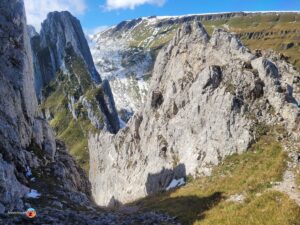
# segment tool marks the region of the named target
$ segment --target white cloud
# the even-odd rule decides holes
[[[82,14],[84,13],[86,9],[86,5],[85,0],[25,0],[25,5],[27,17],[27,23],[32,25],[38,30],[40,30],[41,24],[41,23],[46,17],[49,12],[58,11],[65,11],[65,10],[69,11],[73,14]]]
[[[165,4],[166,0],[106,0],[106,5],[105,3],[104,9],[108,10],[109,11],[119,9],[134,9],[138,6],[145,4],[150,4],[159,6],[163,6]]]

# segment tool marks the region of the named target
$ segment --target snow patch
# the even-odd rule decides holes
[[[168,191],[175,188],[182,186],[186,184],[184,178],[179,178],[181,179],[176,180],[178,179],[173,179],[169,185],[166,189],[166,191]]]
[[[35,198],[35,199],[40,197],[41,195],[37,190],[31,189],[32,190],[28,193],[27,193],[26,197],[29,198]]]
[[[26,169],[26,177],[28,177],[32,176],[32,174],[31,170],[29,166],[27,166]]]
[[[126,123],[120,118],[119,119],[119,124],[121,129],[125,128],[126,127]]]

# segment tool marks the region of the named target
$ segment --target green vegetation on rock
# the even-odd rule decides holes
[[[88,117],[87,109],[84,107],[80,98],[84,96],[92,106],[94,112],[97,116],[98,120],[102,123],[105,121],[101,112],[98,108],[97,95],[102,94],[102,89],[101,84],[98,88],[94,85],[88,73],[82,60],[76,57],[71,57],[66,60],[68,64],[68,74],[65,74],[61,71],[57,73],[56,78],[45,87],[43,92],[45,99],[41,105],[42,110],[51,116],[50,123],[56,133],[57,138],[63,140],[66,144],[70,153],[87,173],[89,168],[88,136],[89,132],[95,131],[95,128]],[[70,97],[73,97],[75,102],[73,106],[72,106],[77,118],[74,118],[69,108],[71,103]]]

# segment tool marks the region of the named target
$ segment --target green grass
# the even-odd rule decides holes
[[[264,136],[246,152],[240,155],[234,155],[227,157],[221,165],[215,167],[210,177],[205,177],[194,179],[184,187],[172,192],[162,193],[142,199],[132,204],[137,205],[143,210],[153,210],[165,212],[178,217],[182,224],[203,224],[242,225],[249,224],[253,225],[270,224],[274,225],[297,224],[300,213],[300,208],[295,205],[288,197],[281,193],[269,190],[273,182],[280,181],[286,166],[287,155],[282,151],[281,145],[271,136]],[[244,203],[234,203],[225,200],[230,196],[236,194],[243,194],[246,198]]]
[[[239,225],[260,225],[264,224],[269,225],[299,225],[300,208],[284,194],[276,191],[267,191],[260,196],[253,199],[248,202],[243,204],[239,204],[227,202],[223,202],[219,204],[216,208],[214,208],[203,215],[204,219],[203,222],[198,221],[193,224],[198,225]]]
[[[272,49],[289,57],[290,57],[290,62],[300,69],[300,50],[299,39],[300,37],[299,32],[295,33],[293,32],[294,30],[299,31],[300,23],[300,16],[296,14],[290,13],[291,14],[271,15],[256,15],[238,18],[233,18],[229,20],[208,21],[204,21],[204,24],[209,33],[211,34],[214,28],[220,27],[224,27],[225,24],[229,26],[229,30],[236,33],[241,35],[241,39],[244,44],[252,50],[259,49]],[[244,34],[253,32],[263,32],[264,34],[269,33],[268,37],[265,35],[252,39],[248,39]],[[286,50],[282,46],[288,43],[294,43],[295,45],[291,48]],[[280,32],[283,31],[289,31],[289,33],[282,35]]]
[[[91,125],[89,121],[84,119],[74,120],[70,112],[68,111],[67,106],[58,103],[59,107],[55,108],[52,112],[54,114],[54,118],[50,121],[50,125],[52,126],[56,133],[57,138],[63,140],[66,144],[68,148],[70,153],[76,160],[83,169],[87,172],[89,168],[89,161],[88,146],[87,139],[88,131],[92,129]],[[46,101],[46,107],[47,105],[47,99]]]
[[[77,120],[73,119],[72,119],[69,124],[67,128],[61,133],[58,136],[59,139],[64,140],[69,149],[70,154],[72,155],[83,169],[88,172],[89,168],[89,161],[88,142],[87,138],[89,130],[93,130],[92,126],[89,121],[82,119]]]

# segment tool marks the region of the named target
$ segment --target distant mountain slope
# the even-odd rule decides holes
[[[91,49],[96,66],[99,71],[110,80],[116,103],[118,110],[122,112],[132,112],[139,108],[144,101],[149,84],[149,75],[152,71],[157,52],[173,38],[177,29],[182,26],[183,23],[195,20],[201,21],[210,35],[215,28],[221,27],[232,32],[236,32],[241,39],[244,45],[248,47],[252,50],[259,49],[272,49],[287,56],[289,61],[300,70],[300,14],[296,12],[277,12],[255,13],[233,13],[198,15],[192,15],[169,17],[153,17],[141,18],[122,22],[92,37],[93,44],[91,45]],[[123,117],[124,120],[128,119],[128,115]]]

